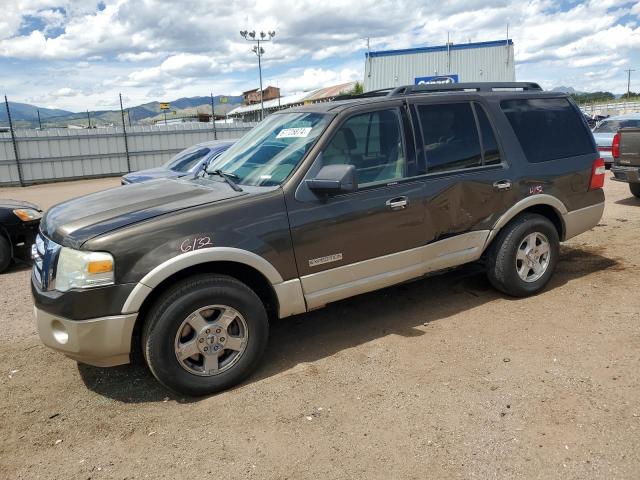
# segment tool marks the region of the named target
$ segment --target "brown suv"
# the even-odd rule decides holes
[[[510,296],[527,296],[541,291],[552,276],[559,254],[559,243],[596,226],[604,209],[604,166],[582,114],[567,95],[542,91],[535,83],[501,83],[410,86],[286,110],[270,116],[193,178],[161,179],[99,192],[55,206],[45,214],[34,250],[33,291],[39,335],[45,344],[81,362],[104,366],[128,363],[131,351],[140,348],[153,374],[167,387],[193,395],[208,394],[237,384],[255,368],[268,341],[269,319],[303,313],[336,301],[469,262],[484,260],[490,283]]]

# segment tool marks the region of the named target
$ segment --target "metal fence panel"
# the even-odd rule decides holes
[[[23,171],[24,183],[28,184],[116,175],[127,172],[127,164],[122,127],[110,127],[108,128],[81,130],[66,129],[32,130],[15,130],[19,158]],[[181,150],[198,143],[213,140],[212,124],[194,123],[186,123],[173,125],[135,126],[126,129],[132,169],[137,170],[155,167],[164,163]],[[10,133],[0,133],[0,186],[19,185],[19,175]],[[216,125],[218,139],[238,139],[256,124],[245,123],[229,125]]]

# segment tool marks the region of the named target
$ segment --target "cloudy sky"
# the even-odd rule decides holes
[[[257,59],[239,33],[241,29],[276,30],[275,40],[264,46],[264,84],[278,84],[285,93],[363,78],[367,37],[371,38],[371,50],[445,44],[448,31],[454,43],[505,39],[507,22],[510,36],[514,40],[517,80],[539,81],[546,89],[564,84],[583,91],[608,90],[620,93],[626,91],[626,68],[637,68],[631,89],[640,90],[640,1],[599,0],[583,2],[567,0],[540,1],[494,0],[441,1],[425,0],[336,0],[263,0],[259,2],[238,0],[0,0],[0,93],[6,93],[11,100],[73,110],[115,108],[118,93],[122,92],[126,105],[198,95],[238,93],[257,85]]]

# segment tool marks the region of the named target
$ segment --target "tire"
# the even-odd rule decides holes
[[[640,198],[640,183],[630,183],[629,185],[630,191],[636,198]]]
[[[487,275],[492,285],[501,292],[514,297],[524,297],[537,294],[544,288],[552,276],[559,257],[559,237],[556,229],[549,219],[541,215],[528,213],[517,216],[502,229],[489,247],[486,258]],[[538,264],[541,269],[537,271],[529,267],[528,261],[533,259],[543,250],[544,244],[548,245],[548,255],[541,254],[538,262],[532,261],[532,265]],[[527,280],[523,279],[519,270],[526,276]],[[531,258],[526,255],[527,251],[531,252]],[[536,245],[532,252],[530,245]]]
[[[12,259],[12,252],[11,245],[7,239],[7,238],[0,234],[0,273],[4,272],[8,268],[11,263]]]
[[[269,328],[267,313],[259,297],[247,286],[234,278],[222,275],[198,275],[183,280],[160,295],[146,317],[142,332],[142,348],[145,359],[152,373],[163,385],[179,393],[194,396],[209,395],[229,388],[241,382],[256,368],[267,344]],[[226,329],[224,325],[226,317],[233,319]],[[196,351],[193,356],[185,356],[192,351]],[[219,351],[214,356],[213,348]]]

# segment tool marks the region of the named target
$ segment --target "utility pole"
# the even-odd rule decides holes
[[[217,135],[215,121],[214,99],[212,92],[210,92],[212,114],[211,115],[213,132],[214,136],[214,140],[217,140]]]
[[[631,99],[630,98],[630,81],[631,73],[635,71],[634,69],[626,69],[628,70],[624,70],[628,75],[628,79],[627,96],[627,100]]]
[[[39,129],[42,130],[42,126],[40,114],[39,109],[37,109],[37,113],[39,125]]]
[[[127,136],[126,129],[124,114],[124,112],[121,93],[119,93],[120,106],[121,112],[122,124],[124,139],[125,149],[127,164],[127,168],[128,168],[127,172],[131,172],[130,154],[129,153]]]
[[[19,160],[17,141],[14,130],[9,106],[7,97],[5,94],[5,103],[9,125],[13,146],[16,164],[16,168],[17,167],[20,186],[24,186],[22,167]]]
[[[257,55],[259,68],[260,91],[261,111],[261,120],[264,120],[264,113],[263,90],[262,83],[261,60],[262,55],[265,53],[264,49],[260,46],[260,42],[266,42],[271,40],[275,36],[276,32],[274,31],[268,31],[266,34],[263,30],[259,33],[259,37],[256,38],[256,31],[247,32],[249,31],[245,30],[239,32],[240,34],[246,41],[258,43],[253,47],[252,51]]]

